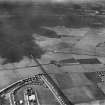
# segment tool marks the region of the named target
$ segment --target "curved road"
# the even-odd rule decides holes
[[[35,61],[39,66],[43,73],[44,74],[39,74],[32,77],[21,80],[20,80],[16,82],[1,90],[0,91],[0,95],[3,95],[8,93],[14,89],[18,87],[20,87],[24,85],[24,84],[28,85],[27,84],[31,83],[35,82],[33,83],[37,82],[35,83],[39,82],[38,83],[42,82],[38,80],[40,80],[40,79],[44,81],[44,82],[48,87],[53,94],[60,104],[61,105],[74,105],[64,94],[61,90],[49,75],[43,67],[39,62],[38,60],[33,57],[33,58]]]
[[[74,105],[64,94],[61,90],[53,80],[49,75],[44,68],[39,62],[38,60],[33,57],[33,58],[35,61],[37,63],[44,74],[45,75],[42,74],[41,78],[49,88],[54,95],[56,99],[57,99],[60,104],[61,105]]]

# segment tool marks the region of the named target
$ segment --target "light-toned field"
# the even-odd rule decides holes
[[[88,31],[88,34],[87,31],[89,29],[84,29],[86,32],[86,33],[81,29],[79,30],[72,29],[72,35],[70,33],[70,36],[74,36],[74,37],[63,38],[54,40],[55,39],[44,39],[44,41],[40,42],[41,41],[38,42],[40,46],[45,48],[46,49],[61,51],[69,52],[71,53],[66,54],[66,53],[46,52],[39,61],[40,61],[41,64],[46,64],[50,62],[52,60],[60,61],[61,60],[67,59],[71,59],[73,58],[77,60],[80,59],[85,59],[96,58],[102,63],[100,64],[82,64],[78,63],[78,64],[63,65],[62,67],[58,67],[55,65],[51,65],[44,66],[46,70],[48,73],[52,73],[51,75],[54,80],[62,90],[67,97],[73,102],[75,103],[79,103],[94,100],[103,99],[104,95],[103,88],[101,84],[98,85],[103,89],[96,89],[96,87],[92,81],[88,79],[85,75],[85,73],[92,72],[100,71],[104,71],[105,65],[104,67],[105,61],[104,57],[90,56],[90,55],[95,53],[96,45],[102,41],[103,42],[104,41],[103,37],[105,37],[104,35],[104,31],[105,29],[101,29],[103,33],[100,33],[100,30],[99,33],[99,34],[95,36],[95,34],[90,35]],[[0,88],[1,88],[5,87],[14,82],[19,80],[42,72],[38,67],[23,69],[12,69],[14,67],[24,67],[29,66],[36,65],[34,61],[27,59],[29,58],[24,58],[20,63],[10,64],[9,64],[2,66],[3,65],[0,66],[2,70],[0,70]],[[70,51],[69,45],[66,49],[64,47],[64,50],[56,49],[59,48],[61,42],[64,42],[70,45],[72,43],[75,45],[70,47],[76,49],[81,49],[83,50],[76,50],[75,53],[72,54],[71,49]],[[46,103],[45,101],[51,99],[48,97],[46,99],[41,99],[42,101],[42,103]],[[91,46],[90,52],[88,53],[87,51],[87,55],[84,55],[84,51],[85,53],[87,49],[88,51]],[[41,98],[45,97],[44,94],[48,92],[44,91]],[[102,50],[98,50],[98,53],[102,53]],[[76,32],[74,31],[79,31],[79,35],[80,37],[78,37],[78,32]],[[82,30],[81,32],[83,32],[81,36],[80,33],[80,30]],[[8,70],[8,68],[12,68],[10,69],[12,70]],[[98,97],[98,94],[100,94],[100,97]],[[78,51],[79,51],[79,54],[81,55],[78,55]],[[67,73],[69,74],[65,74],[65,72]],[[95,31],[96,33],[96,30],[92,30]],[[76,39],[81,38],[78,40]],[[87,42],[91,41],[90,42],[90,43]],[[48,94],[50,94],[49,91]]]
[[[24,59],[19,63],[15,64],[17,63],[13,64],[7,64],[3,66],[4,65],[1,66],[0,71],[0,87],[1,89],[7,86],[12,83],[17,81],[21,79],[27,78],[31,76],[36,75],[42,72],[41,71],[38,67],[23,68],[21,67],[31,66],[36,65],[34,61],[29,60],[29,59],[26,58]],[[15,69],[17,68],[22,68],[20,69]]]

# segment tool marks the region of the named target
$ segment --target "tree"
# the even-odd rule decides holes
[[[0,96],[0,105],[6,105],[7,99],[6,101],[5,96]]]

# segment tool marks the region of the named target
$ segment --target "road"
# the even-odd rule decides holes
[[[39,77],[39,75],[35,75],[32,77],[26,78],[22,80],[20,80],[16,82],[15,82],[7,87],[2,89],[1,91],[0,89],[0,95],[4,95],[10,92],[14,89],[19,88],[17,87],[22,87],[23,85],[27,85],[31,83],[34,84],[32,83],[37,84],[41,84],[42,82]]]
[[[43,67],[39,62],[38,60],[33,57],[33,58],[35,61],[37,63],[44,74],[41,75],[41,78],[49,88],[54,95],[56,99],[57,99],[60,104],[61,105],[74,105],[64,94],[61,90],[53,80],[46,71]]]
[[[36,79],[36,83],[39,76],[40,78],[41,76],[41,80],[43,80],[45,84],[49,87],[50,90],[53,94],[60,104],[61,105],[74,105],[64,94],[57,85],[52,79],[43,67],[39,62],[37,59],[33,58],[37,64],[38,64],[40,69],[41,69],[43,73],[35,76],[33,77],[27,78],[23,80],[20,80],[12,84],[5,88],[0,91],[0,95],[2,95],[6,94],[10,92],[14,89],[18,87],[22,87],[20,86],[28,84],[33,82],[32,81]],[[10,99],[11,105],[14,105],[12,101],[11,95],[13,95],[11,92],[10,97]]]

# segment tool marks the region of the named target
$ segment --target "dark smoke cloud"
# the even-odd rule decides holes
[[[20,3],[9,3],[5,2],[7,3],[0,3],[0,56],[4,58],[6,58],[6,63],[11,62],[17,62],[21,60],[24,56],[30,57],[32,55],[37,58],[40,58],[43,53],[44,55],[44,51],[36,44],[34,40],[35,40],[32,36],[33,33],[37,33],[44,36],[48,37],[53,38],[57,37],[57,34],[54,32],[47,29],[44,29],[43,26],[51,27],[63,25],[62,26],[73,28],[90,27],[105,27],[105,19],[99,18],[101,17],[82,16],[78,15],[77,9],[79,8],[80,9],[82,8],[81,5],[74,5],[70,4],[66,5],[52,4],[37,4],[32,5],[31,3],[26,4]],[[101,23],[103,24],[96,26],[98,25],[96,25],[92,23]],[[72,7],[72,11],[70,11],[69,7]]]
[[[29,57],[30,59],[31,55],[32,55],[37,58],[40,58],[41,56],[44,52],[35,42],[34,40],[36,40],[32,37],[32,33],[33,33],[28,23],[28,21],[27,17],[24,17],[28,15],[27,14],[25,8],[28,8],[23,6],[22,7],[17,5],[7,4],[1,4],[0,8],[1,8],[0,12],[4,12],[0,14],[5,17],[0,18],[0,56],[6,59],[7,60],[3,63],[14,62],[18,62],[25,56]],[[7,15],[9,16],[6,16]]]

